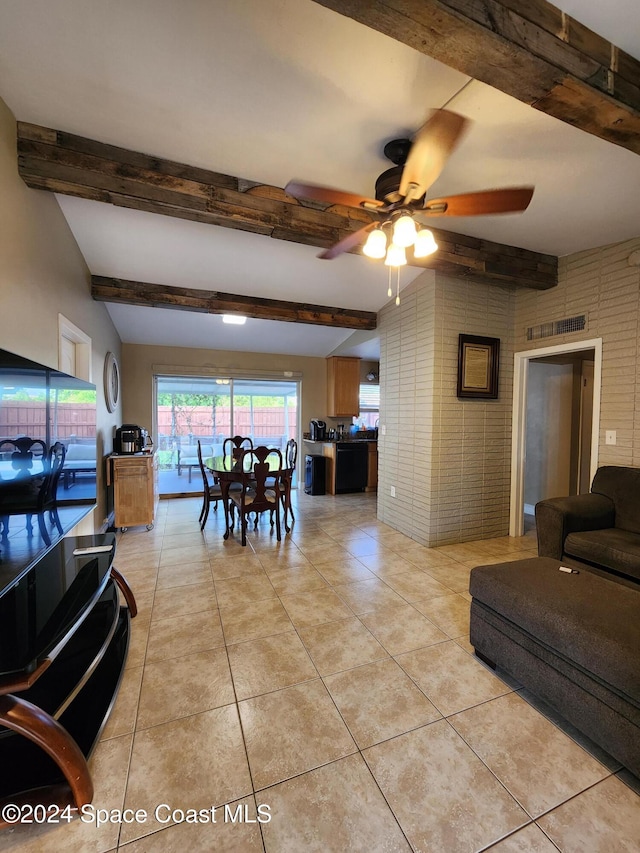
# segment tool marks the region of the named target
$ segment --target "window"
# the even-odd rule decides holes
[[[374,429],[377,425],[379,418],[380,394],[380,388],[379,384],[365,383],[359,385],[359,406],[360,412],[357,420],[358,424],[363,424],[368,429]]]
[[[166,495],[194,492],[202,489],[202,481],[197,464],[197,443],[199,439],[205,455],[214,456],[221,455],[224,438],[237,434],[251,437],[254,443],[285,449],[288,438],[297,438],[299,382],[267,379],[235,379],[230,377],[174,376],[156,376],[156,440],[160,493]]]

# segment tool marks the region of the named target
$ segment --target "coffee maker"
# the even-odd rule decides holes
[[[326,440],[326,424],[323,420],[314,419],[310,421],[310,435],[312,441],[322,441]]]
[[[116,430],[114,441],[114,452],[118,454],[133,454],[142,452],[150,448],[151,442],[146,429],[133,424],[124,424]]]

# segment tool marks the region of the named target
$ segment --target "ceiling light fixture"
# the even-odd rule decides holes
[[[388,296],[392,297],[392,268],[396,270],[397,275],[396,288],[396,304],[400,303],[399,292],[400,267],[407,264],[406,249],[413,246],[413,258],[425,258],[437,251],[438,247],[432,231],[426,228],[417,228],[411,212],[404,210],[399,215],[397,210],[370,232],[363,247],[363,253],[367,256],[374,259],[384,259],[384,263],[389,269],[389,281]],[[389,237],[385,229],[390,232]]]
[[[229,314],[223,314],[222,317],[223,322],[227,324],[240,325],[244,325],[247,319],[246,316],[241,315]]]

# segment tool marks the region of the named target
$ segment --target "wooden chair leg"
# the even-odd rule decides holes
[[[203,530],[206,524],[208,517],[210,506],[210,501],[208,497],[205,492],[205,496],[203,505],[203,509],[201,515],[201,520],[200,522],[201,530]]]
[[[51,510],[50,515],[52,520],[61,535],[64,532],[58,515],[57,509],[55,507]]]
[[[281,541],[281,530],[280,517],[279,504],[279,500],[276,499],[275,514],[276,530],[277,542]]]
[[[51,545],[51,540],[49,534],[47,530],[43,511],[38,514],[38,523],[41,535],[47,546]]]

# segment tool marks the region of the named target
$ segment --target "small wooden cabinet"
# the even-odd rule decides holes
[[[153,528],[158,498],[157,477],[157,465],[154,454],[119,455],[113,454],[107,459],[107,486],[113,486],[114,526],[124,529],[131,526],[146,525],[148,530]]]
[[[328,417],[350,417],[359,415],[360,358],[334,356],[327,359],[327,383],[328,397],[327,401]]]

